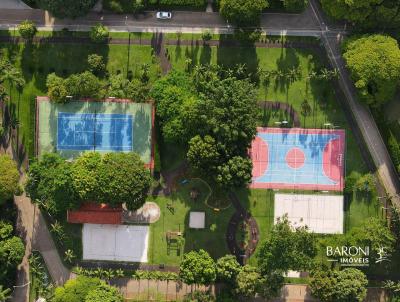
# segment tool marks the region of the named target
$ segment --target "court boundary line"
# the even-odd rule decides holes
[[[268,155],[265,161],[259,159],[260,155],[257,151],[254,153],[251,147],[249,150],[249,154],[254,166],[257,165],[256,170],[259,171],[263,165],[259,164],[266,162],[267,164],[267,172],[270,182],[255,182],[256,179],[264,175],[253,177],[249,188],[274,189],[309,190],[343,191],[344,187],[345,151],[346,142],[345,141],[345,129],[319,129],[293,128],[283,128],[261,127],[257,127],[257,135],[263,133],[272,134],[312,135],[337,135],[337,138],[329,140],[323,145],[321,144],[316,147],[321,150],[320,156],[307,165],[315,172],[317,167],[322,173],[322,175],[337,183],[334,184],[318,184],[318,177],[316,178],[316,182],[312,184],[308,183],[298,183],[271,182],[271,178],[275,175],[285,173],[285,169],[274,170],[270,170],[270,163],[274,160],[271,156],[271,150],[275,150],[275,158],[279,151],[276,146],[288,146],[284,144],[273,145],[273,146],[268,145],[267,148]],[[335,165],[339,171],[339,179],[336,181],[329,177],[326,173],[325,168],[328,168],[330,172],[334,169],[332,160],[328,167],[325,167],[324,154],[327,149],[333,141],[338,141],[338,157],[335,158],[336,163]],[[292,174],[296,169],[288,166],[291,170],[288,174]],[[302,174],[298,176],[316,175],[314,173]],[[293,142],[289,141],[289,144],[291,144],[299,141],[294,139]],[[297,175],[293,175],[293,181],[295,182]],[[332,154],[332,146],[328,153]],[[284,163],[285,161],[279,160],[279,163]],[[333,157],[329,154],[328,158]],[[258,145],[256,149],[260,149]]]
[[[106,98],[101,100],[97,100],[90,98],[84,98],[80,99],[74,99],[73,102],[91,102],[108,103],[106,102],[115,103],[127,103],[146,104],[150,104],[152,108],[151,123],[151,130],[150,159],[150,163],[145,163],[145,167],[149,169],[153,174],[155,163],[155,144],[157,143],[156,139],[155,122],[155,103],[153,99],[150,99],[140,103],[133,100],[120,98],[121,99],[113,98]],[[35,114],[36,118],[35,125],[35,140],[34,144],[35,148],[34,153],[35,157],[39,157],[39,138],[40,140],[39,131],[39,112],[40,108],[39,103],[42,102],[52,102],[48,96],[36,96],[35,103]]]

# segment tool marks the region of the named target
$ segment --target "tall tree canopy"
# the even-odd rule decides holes
[[[246,77],[240,78],[231,70],[223,70],[215,66],[197,66],[194,70],[192,78],[182,73],[174,71],[156,83],[153,88],[151,94],[156,101],[157,111],[161,125],[163,136],[166,141],[184,144],[189,143],[188,158],[192,166],[210,181],[226,189],[247,185],[251,178],[252,163],[248,158],[247,151],[256,133],[257,115],[256,92],[253,84]]]
[[[235,284],[236,278],[238,274],[241,270],[241,266],[240,265],[237,261],[235,256],[233,255],[227,255],[218,259],[216,265],[217,279],[220,281],[226,282],[231,284]]]
[[[86,296],[90,291],[95,289],[97,286],[101,284],[101,280],[96,278],[92,278],[80,276],[79,275],[76,279],[72,279],[67,281],[64,286],[56,288],[54,298],[54,302],[80,302],[85,301]]]
[[[68,209],[79,206],[79,199],[76,190],[73,186],[72,164],[56,153],[52,153],[50,154],[44,154],[40,160],[35,161],[30,164],[28,175],[28,180],[25,187],[27,193],[31,198],[33,202],[38,201],[45,205],[48,212],[53,215],[63,214]]]
[[[8,287],[14,282],[16,269],[18,264],[21,263],[23,257],[25,253],[25,247],[23,242],[20,238],[13,235],[13,227],[11,223],[7,221],[0,220],[0,285],[4,285]]]
[[[220,14],[228,21],[238,26],[243,26],[245,27],[258,24],[262,10],[268,7],[269,4],[267,0],[220,0]]]
[[[93,7],[97,0],[37,0],[38,5],[43,9],[48,10],[55,16],[61,18],[75,18],[79,16],[82,16],[88,13],[91,8]]]
[[[183,259],[180,265],[180,269],[179,276],[185,283],[190,284],[201,284],[205,285],[214,282],[216,278],[216,271],[215,262],[207,252],[201,249],[198,252],[194,251],[184,254]]]
[[[400,25],[400,2],[396,0],[358,0],[354,1],[340,0],[321,0],[322,7],[329,15],[337,19],[344,19],[363,27],[396,27]]]
[[[7,155],[0,155],[0,204],[1,204],[8,200],[13,198],[13,195],[16,191],[18,187],[19,175],[15,162]]]
[[[286,273],[290,270],[305,270],[310,269],[314,258],[317,253],[315,234],[309,231],[307,227],[300,227],[294,228],[289,222],[287,216],[284,216],[274,225],[268,238],[265,242],[262,243],[258,256],[258,266],[263,276],[264,275],[268,275],[274,272]]]
[[[124,300],[121,294],[122,293],[119,293],[118,289],[112,286],[102,283],[88,293],[84,301],[85,302],[123,302]]]
[[[349,68],[356,87],[362,100],[371,105],[376,106],[380,105],[392,99],[398,85],[400,77],[400,50],[396,40],[388,36],[380,35],[361,36],[363,37],[349,39],[344,46],[344,57]]]
[[[112,206],[125,203],[128,209],[135,210],[139,208],[144,204],[151,182],[150,173],[136,153],[109,153],[104,155],[94,152],[86,152],[72,163],[62,158],[57,154],[46,154],[38,161],[31,164],[26,190],[33,200],[40,200],[52,214],[64,214],[65,210],[79,206],[81,202],[87,201],[110,204]]]
[[[311,291],[312,295],[319,299],[322,302],[328,302],[332,301],[339,302],[345,302],[350,301],[359,302],[364,301],[367,292],[366,288],[368,281],[364,273],[359,270],[352,268],[347,268],[341,271],[318,271],[313,273],[310,284]]]

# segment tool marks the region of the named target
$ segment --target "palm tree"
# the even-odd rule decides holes
[[[106,279],[108,281],[114,278],[115,278],[115,274],[114,270],[110,269],[109,269],[105,271],[104,272],[104,279]]]
[[[316,78],[317,77],[317,73],[313,70],[311,71],[310,71],[307,77],[307,78],[311,80]]]
[[[72,263],[72,262],[75,257],[75,256],[74,252],[70,249],[69,249],[66,251],[65,252],[64,260],[67,262]]]
[[[320,79],[323,80],[329,80],[330,78],[330,72],[327,68],[323,68],[321,71],[321,72],[319,76]]]
[[[123,270],[121,269],[117,269],[115,272],[116,276],[119,278],[121,278],[125,276],[125,274]]]
[[[191,58],[187,58],[185,61],[185,69],[188,73],[190,71],[192,64],[192,60]]]
[[[13,66],[9,63],[4,65],[4,67],[0,74],[0,83],[8,82],[10,86],[9,96],[10,95],[11,97],[11,88],[15,86],[19,91],[25,85],[25,81],[22,76],[19,70],[18,70]]]
[[[9,299],[11,298],[11,289],[7,288],[4,289],[2,284],[1,286],[0,284],[0,302],[4,302]]]

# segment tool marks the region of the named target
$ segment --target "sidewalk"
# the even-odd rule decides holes
[[[30,7],[20,0],[0,0],[0,9],[31,9]]]

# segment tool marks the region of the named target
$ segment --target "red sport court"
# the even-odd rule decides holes
[[[258,133],[251,146],[250,154],[253,164],[253,176],[251,188],[292,189],[296,189],[342,191],[344,187],[344,166],[345,134],[344,130],[311,129],[293,128],[257,128]]]

